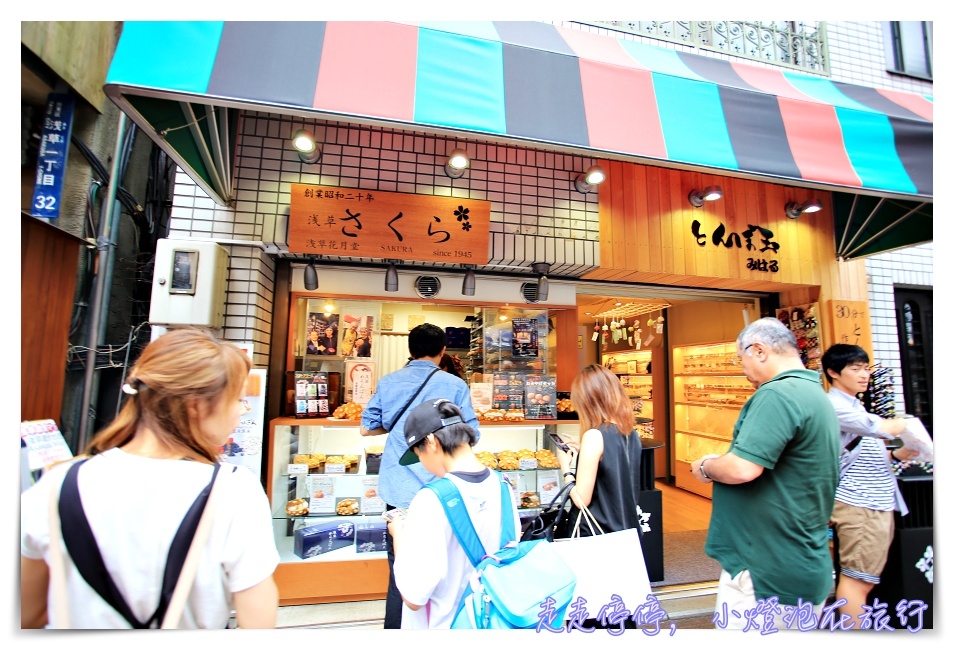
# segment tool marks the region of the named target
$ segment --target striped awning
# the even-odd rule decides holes
[[[777,68],[737,63],[536,22],[163,22],[126,22],[107,79],[106,94],[152,135],[195,180],[220,201],[229,197],[229,165],[237,109],[245,108],[451,130],[552,145],[593,155],[707,170],[871,194],[930,201],[933,196],[933,97],[847,84]]]

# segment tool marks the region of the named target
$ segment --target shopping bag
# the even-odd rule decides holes
[[[639,530],[633,529],[604,533],[595,525],[596,534],[586,537],[575,536],[565,539],[555,539],[551,546],[576,575],[577,579],[573,603],[568,611],[573,611],[580,598],[584,599],[588,617],[597,618],[602,607],[609,606],[615,595],[621,599],[628,610],[633,611],[645,602],[652,592],[643,555]],[[584,508],[573,527],[577,536],[581,517],[585,520],[588,511]]]
[[[910,459],[927,463],[933,463],[933,441],[923,424],[917,417],[909,416],[906,420],[906,426],[905,430],[901,432],[901,438],[905,447],[917,452],[918,455]]]

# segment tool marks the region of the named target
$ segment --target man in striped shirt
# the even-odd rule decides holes
[[[906,427],[904,418],[885,419],[866,411],[857,395],[867,390],[870,374],[869,357],[863,348],[855,345],[834,344],[823,354],[822,363],[825,376],[831,385],[828,395],[839,419],[841,434],[840,476],[831,522],[839,543],[840,574],[835,598],[848,601],[839,611],[853,617],[855,630],[860,628],[868,593],[880,580],[894,532],[894,510],[907,514],[907,508],[899,489],[891,465],[892,460],[908,460],[916,454],[905,448],[888,451],[884,441],[896,438]]]

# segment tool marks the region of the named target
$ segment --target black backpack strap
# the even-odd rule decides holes
[[[132,613],[105,566],[101,553],[84,512],[77,482],[78,470],[87,461],[84,459],[72,465],[68,471],[61,487],[59,505],[63,541],[68,553],[80,574],[89,585],[135,629],[142,629],[146,627]]]
[[[222,465],[217,462],[214,466],[213,473],[210,481],[198,495],[180,525],[172,541],[166,562],[159,605],[151,620],[155,620],[161,626],[184,564],[187,555],[191,546],[201,517],[205,508],[218,472]],[[233,465],[232,472],[236,471]]]
[[[203,511],[208,500],[212,485],[220,468],[220,463],[215,464],[210,482],[199,494],[184,518],[172,541],[166,563],[158,608],[144,624],[133,614],[105,566],[101,553],[84,512],[78,488],[78,472],[85,459],[74,464],[68,471],[61,488],[59,504],[63,541],[72,560],[83,579],[114,609],[135,629],[147,629],[156,621],[161,624]]]

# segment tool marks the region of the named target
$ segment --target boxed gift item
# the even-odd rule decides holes
[[[381,521],[382,522],[363,523],[356,526],[356,549],[358,553],[381,551],[387,551],[387,522]]]
[[[328,417],[331,412],[329,396],[328,373],[320,372],[294,372],[294,378],[295,384],[296,418],[305,418]]]
[[[355,527],[352,522],[344,521],[330,521],[299,529],[294,531],[294,554],[303,559],[309,558],[341,548],[353,545],[355,541]]]

